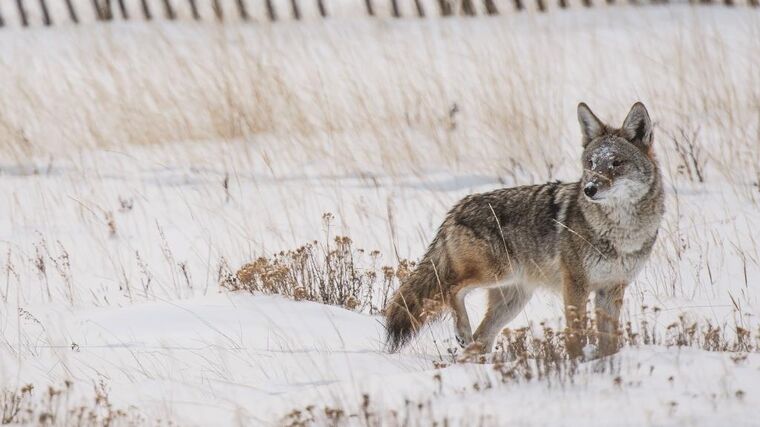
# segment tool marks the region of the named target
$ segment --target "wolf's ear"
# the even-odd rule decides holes
[[[651,146],[653,138],[652,125],[649,115],[646,108],[641,102],[637,102],[631,109],[626,118],[621,129],[624,137],[633,144],[645,150],[649,150]]]
[[[585,103],[581,102],[577,108],[577,114],[583,137],[582,143],[584,148],[590,142],[596,138],[603,135],[606,131],[605,125],[599,120]]]

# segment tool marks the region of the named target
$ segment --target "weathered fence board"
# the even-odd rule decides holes
[[[419,4],[424,12],[425,17],[432,17],[439,16],[439,12],[438,8],[439,8],[437,0],[419,0]]]
[[[258,23],[269,22],[267,7],[263,0],[239,0],[245,10],[248,17],[246,20],[251,22]]]
[[[695,4],[720,4],[730,7],[745,7],[760,8],[760,0],[0,0],[0,27],[32,27],[79,24],[95,22],[169,20],[220,22],[250,22],[257,23],[285,21],[311,20],[332,17],[345,17],[368,16],[382,18],[419,18],[455,16],[482,16],[529,12],[543,12],[565,9],[600,8],[625,4],[639,5],[668,3],[674,1]]]
[[[140,0],[123,0],[124,12],[125,12],[127,20],[143,20],[143,10],[142,5]]]

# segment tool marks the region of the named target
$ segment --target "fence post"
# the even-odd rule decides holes
[[[218,21],[223,21],[223,13],[219,0],[212,0],[212,8],[216,17]]]
[[[152,14],[148,5],[147,0],[141,0],[141,2],[143,13],[145,20],[151,20],[152,18]]]
[[[475,9],[472,0],[461,0],[461,3],[462,13],[467,16],[475,16]]]
[[[290,0],[291,5],[292,15],[295,20],[300,20],[301,16],[300,10],[298,5],[297,0]]]
[[[42,13],[43,23],[46,27],[52,25],[52,21],[48,10],[47,5],[44,0],[39,0],[40,5],[40,9]]]
[[[177,17],[171,5],[169,0],[163,0],[164,5],[165,17],[169,19],[169,20],[173,20]]]
[[[489,15],[498,15],[499,13],[498,9],[495,4],[493,0],[484,0],[484,4],[486,9],[486,13]]]
[[[237,0],[237,4],[239,13],[242,20],[247,21],[248,21],[250,17],[249,17],[246,6],[245,5],[243,0]]]
[[[393,17],[398,18],[400,17],[400,13],[398,5],[397,0],[390,0],[391,4],[391,8],[392,14]]]
[[[195,20],[200,20],[200,16],[195,0],[188,0],[191,10],[192,15]]]
[[[75,23],[78,23],[79,21],[76,11],[71,1],[73,0],[65,0],[65,1],[68,11],[70,19]]]
[[[129,15],[124,3],[124,0],[118,0],[118,2],[120,10],[122,17],[124,20],[128,20],[129,19]]]
[[[25,27],[28,26],[28,19],[25,8],[24,7],[23,0],[16,0],[18,10],[22,25]]]
[[[414,0],[415,6],[419,17],[423,18],[425,15],[424,9],[420,0]]]
[[[111,6],[111,0],[92,0],[93,6],[95,10],[96,14],[96,19],[100,21],[112,20],[113,16]]]
[[[450,16],[452,13],[452,7],[448,0],[437,0],[439,1],[441,16]]]
[[[272,0],[265,0],[266,7],[268,16],[270,21],[276,21],[277,17],[276,12],[272,3]]]

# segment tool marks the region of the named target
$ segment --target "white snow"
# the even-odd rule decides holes
[[[40,391],[72,380],[77,399],[91,399],[93,383],[107,383],[114,407],[136,407],[148,420],[171,420],[179,425],[277,425],[287,413],[313,405],[321,415],[326,406],[361,415],[363,394],[369,396],[369,412],[389,423],[391,411],[426,425],[435,420],[453,425],[701,425],[755,425],[760,395],[760,356],[664,346],[673,321],[720,326],[731,340],[737,325],[758,335],[760,256],[758,251],[760,163],[757,104],[760,99],[760,14],[749,9],[693,8],[683,6],[592,10],[491,18],[414,21],[344,20],[270,26],[166,24],[125,24],[46,30],[0,30],[0,236],[0,389],[15,389],[31,382]],[[612,125],[619,125],[633,102],[643,100],[655,123],[655,147],[667,181],[667,213],[651,260],[626,294],[624,320],[647,325],[660,339],[659,344],[628,347],[610,361],[584,362],[575,376],[503,383],[491,364],[451,363],[452,330],[448,319],[425,330],[418,340],[396,355],[384,352],[382,318],[275,296],[233,294],[218,288],[217,273],[223,257],[233,268],[262,255],[339,235],[351,236],[357,247],[380,250],[382,265],[420,257],[448,208],[465,194],[511,185],[580,177],[580,136],[574,108],[582,100]],[[561,301],[556,295],[538,294],[511,326],[561,325]],[[692,143],[706,182],[697,182],[691,157],[679,155],[674,139],[685,147],[696,130]],[[472,296],[472,313],[483,313],[482,295]],[[326,228],[322,213],[331,211],[336,219]],[[363,424],[362,416],[346,419],[346,424]]]

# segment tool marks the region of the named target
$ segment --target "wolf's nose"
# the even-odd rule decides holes
[[[584,192],[587,197],[592,198],[597,192],[597,187],[594,185],[590,183],[584,187]]]

